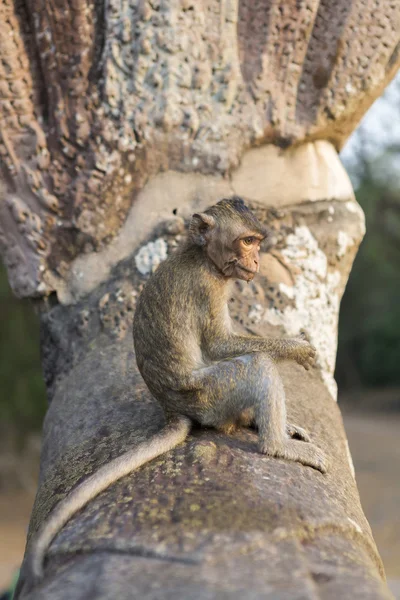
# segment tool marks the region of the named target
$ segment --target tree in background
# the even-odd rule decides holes
[[[0,269],[0,311],[1,315],[0,338],[0,379],[1,383],[0,406],[0,422],[2,428],[10,427],[21,436],[32,430],[38,430],[41,426],[44,413],[46,408],[45,391],[39,356],[39,331],[38,320],[28,303],[19,301],[12,295],[7,282],[5,270]]]
[[[398,366],[400,362],[400,216],[400,76],[397,76],[380,99],[376,101],[344,149],[342,157],[355,186],[357,198],[364,210],[368,234],[364,240],[358,253],[342,303],[339,333],[339,348],[336,375],[340,387],[395,386],[400,385],[400,372]],[[395,406],[400,406],[398,396]]]

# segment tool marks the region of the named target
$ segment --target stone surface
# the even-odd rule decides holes
[[[256,201],[275,215],[275,221],[291,211],[291,206],[300,202],[306,206],[311,202],[331,200],[342,201],[341,220],[344,229],[348,223],[363,223],[362,211],[356,203],[349,179],[332,145],[323,141],[283,151],[271,145],[251,150],[244,155],[242,164],[228,179],[218,175],[206,176],[196,173],[182,173],[170,170],[153,177],[138,194],[123,226],[110,244],[101,250],[85,253],[73,260],[63,279],[50,279],[59,299],[64,304],[75,302],[108,278],[112,267],[140,248],[155,228],[164,234],[169,232],[171,218],[179,217],[187,220],[194,211],[204,209],[224,197],[235,194]],[[326,205],[322,221],[327,227],[335,221],[331,231],[337,232],[337,221],[334,217],[335,207]],[[356,226],[354,247],[362,234]],[[336,251],[341,252],[342,245]]]
[[[319,152],[320,140],[329,140],[338,149],[374,99],[379,95],[400,64],[399,39],[400,5],[393,0],[338,0],[333,3],[326,0],[212,0],[202,1],[172,0],[82,0],[51,2],[47,0],[0,0],[0,181],[0,250],[14,290],[19,296],[44,296],[62,287],[75,257],[105,248],[119,231],[146,180],[168,169],[226,176],[238,166],[246,149],[270,141],[282,149],[317,140],[317,145],[305,144],[292,161],[285,159],[272,174],[274,186],[273,202],[280,195],[278,174],[291,166],[295,182],[306,154],[313,154],[314,172],[306,198],[315,199],[315,188],[333,190],[323,166],[330,153]],[[239,170],[237,184],[242,193],[251,187],[250,197],[258,200],[263,188],[249,183]],[[288,190],[284,201],[293,202]]]
[[[322,358],[309,373],[290,361],[279,366],[288,398],[289,420],[309,430],[313,440],[325,450],[331,463],[327,475],[291,462],[268,458],[257,453],[255,433],[246,429],[230,437],[207,429],[194,429],[186,443],[117,483],[91,502],[63,528],[50,547],[43,583],[18,597],[27,599],[110,598],[269,598],[390,598],[382,565],[369,526],[361,508],[340,412],[330,393],[326,379],[329,374],[322,347],[318,348]],[[30,536],[55,505],[79,481],[102,464],[155,433],[164,422],[160,409],[150,396],[136,368],[130,332],[136,296],[148,276],[136,268],[136,251],[112,269],[107,280],[73,305],[57,305],[43,315],[43,363],[51,404],[45,421],[40,483],[30,527]],[[301,276],[315,277],[306,306],[319,284],[321,291],[330,272],[338,272],[331,319],[309,321],[305,331],[319,343],[322,330],[332,346],[336,337],[336,310],[358,244],[363,234],[363,220],[358,208],[349,211],[347,200],[304,202],[281,211],[251,201],[252,210],[273,230],[276,244],[269,252],[263,251],[261,273],[250,286],[238,282],[229,307],[237,329],[262,334],[282,334],[289,321],[287,310],[298,310],[300,295],[287,292]],[[354,243],[338,256],[338,232],[344,229]],[[162,235],[170,253],[180,235],[173,230]],[[280,324],[271,325],[270,309],[283,318]],[[298,230],[307,231],[304,243],[297,246],[291,238],[303,240]],[[158,227],[142,245],[160,238]],[[269,280],[269,269],[276,261],[280,266]],[[257,301],[260,319],[251,314]],[[299,248],[300,263],[293,248]],[[319,305],[320,313],[328,307]]]
[[[148,274],[178,244],[187,215],[232,192],[242,193],[275,234],[271,258],[263,257],[263,273],[251,287],[238,285],[230,306],[238,328],[262,334],[279,334],[304,328],[318,347],[319,362],[310,374],[291,364],[281,367],[288,394],[290,418],[307,428],[332,459],[332,467],[326,476],[297,464],[264,458],[255,452],[255,434],[245,431],[232,438],[209,431],[195,431],[185,444],[107,490],[67,525],[50,548],[45,580],[25,598],[207,598],[216,597],[281,598],[388,598],[382,565],[360,505],[335,394],[333,374],[338,304],[363,230],[363,219],[334,150],[340,147],[366,109],[391,78],[400,63],[398,36],[400,5],[392,0],[325,1],[241,0],[110,0],[101,3],[90,0],[0,0],[0,249],[16,294],[41,298],[43,366],[51,404],[45,423],[40,485],[31,523],[31,533],[72,486],[102,463],[149,436],[162,426],[163,418],[136,371],[130,332],[136,299]],[[249,150],[268,142],[275,146]]]
[[[332,466],[326,476],[297,464],[264,457],[257,453],[255,433],[245,431],[230,437],[207,430],[195,431],[184,445],[127,477],[102,494],[70,521],[51,546],[44,582],[25,598],[141,598],[202,598],[223,597],[242,598],[246,589],[250,598],[315,598],[319,597],[390,598],[382,580],[383,571],[368,524],[362,512],[355,483],[348,466],[344,432],[338,407],[332,400],[317,370],[309,374],[290,363],[282,367],[289,404],[289,418],[310,430],[313,438],[328,454]],[[91,351],[56,383],[46,421],[40,486],[30,532],[74,484],[101,464],[154,433],[163,422],[160,410],[151,400],[135,369],[130,336],[116,345],[101,336]]]

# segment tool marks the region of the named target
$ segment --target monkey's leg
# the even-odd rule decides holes
[[[240,426],[245,427],[252,428],[256,428],[254,409],[250,408],[242,412],[239,418],[238,423]]]
[[[266,353],[252,353],[228,360],[221,361],[209,367],[197,370],[193,374],[193,383],[199,398],[192,405],[194,413],[189,415],[204,425],[220,428],[224,424],[239,420],[242,413],[248,409],[253,408],[259,435],[259,448],[262,453],[299,462],[325,472],[327,467],[327,463],[324,453],[315,445],[301,441],[289,439],[287,431],[285,395],[283,384],[276,366]]]

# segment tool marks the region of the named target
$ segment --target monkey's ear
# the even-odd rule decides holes
[[[215,226],[215,221],[214,217],[205,213],[195,213],[192,217],[189,227],[189,234],[191,239],[196,245],[201,246],[205,246],[209,239],[209,235],[212,230]]]

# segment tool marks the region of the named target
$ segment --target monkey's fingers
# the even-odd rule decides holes
[[[315,360],[313,358],[305,361],[303,365],[306,370],[310,370],[314,364]]]
[[[314,365],[315,361],[315,355],[313,354],[302,354],[296,358],[297,362],[307,370],[310,370],[313,365]]]
[[[316,349],[312,346],[310,345],[307,349],[304,358],[302,365],[308,370],[312,367],[315,362],[316,356]]]
[[[303,336],[299,335],[295,340],[296,344],[294,350],[295,360],[305,367],[307,371],[311,367],[314,362],[316,358],[317,352],[316,348]]]

